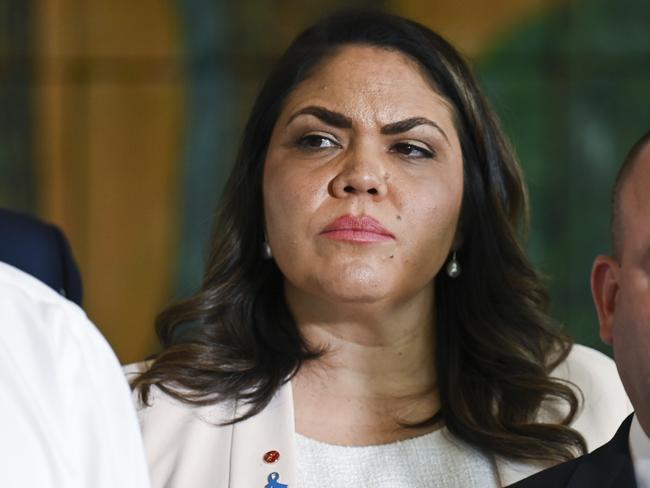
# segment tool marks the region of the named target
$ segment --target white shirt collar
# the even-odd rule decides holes
[[[650,488],[650,439],[641,426],[636,415],[634,415],[629,434],[629,441],[630,453],[634,468],[635,476],[637,484],[637,488]]]

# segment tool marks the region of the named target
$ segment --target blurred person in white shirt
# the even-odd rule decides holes
[[[150,486],[139,430],[128,387],[118,361],[109,345],[80,308],[31,276],[0,261],[0,487],[59,488],[140,488]]]

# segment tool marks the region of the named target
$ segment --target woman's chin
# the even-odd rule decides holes
[[[352,261],[329,262],[324,267],[316,264],[308,271],[300,274],[291,272],[286,273],[287,284],[290,288],[289,293],[299,298],[301,302],[322,301],[325,306],[337,306],[358,304],[363,305],[398,303],[406,297],[417,292],[413,287],[417,287],[412,278],[403,276],[405,271],[394,265],[390,267],[383,263],[357,259]]]
[[[390,297],[392,288],[391,284],[394,278],[371,266],[356,266],[340,270],[333,269],[319,280],[318,285],[322,293],[330,301],[338,303],[350,303],[369,304],[383,300]]]
[[[332,291],[328,290],[327,297],[328,301],[338,304],[343,304],[352,305],[356,304],[361,305],[371,305],[380,302],[387,297],[385,294],[379,293],[375,290],[360,290],[338,289]]]

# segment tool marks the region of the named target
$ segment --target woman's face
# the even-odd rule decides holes
[[[347,46],[326,61],[290,94],[273,130],[265,160],[263,190],[266,233],[275,259],[286,280],[287,293],[298,292],[334,302],[369,302],[402,303],[419,294],[432,292],[434,278],[444,264],[456,237],[463,190],[463,161],[450,105],[432,89],[414,61],[398,52],[364,46]]]

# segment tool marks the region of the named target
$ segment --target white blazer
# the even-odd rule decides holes
[[[268,406],[256,416],[233,425],[219,425],[241,413],[233,403],[198,407],[191,407],[174,400],[157,389],[152,389],[151,406],[144,407],[136,400],[153,487],[178,488],[274,488],[308,488],[296,487],[295,438],[294,414],[291,383],[286,383],[278,391]],[[576,345],[566,360],[554,371],[553,376],[571,381],[584,393],[584,405],[572,425],[585,437],[590,451],[608,441],[623,420],[632,410],[612,360],[595,350]],[[495,456],[495,464],[501,485],[506,486],[545,468],[546,464],[515,461]],[[557,402],[545,402],[538,417],[543,421],[558,422],[569,408]],[[264,455],[270,451],[278,451],[280,458],[272,464],[264,462]],[[146,367],[144,362],[126,368],[127,374],[134,374]]]

